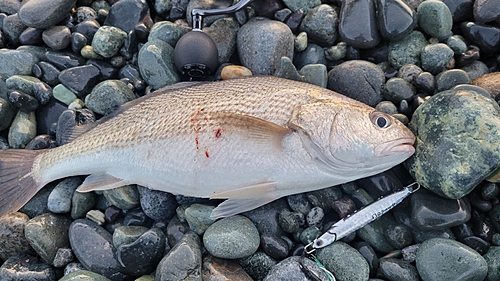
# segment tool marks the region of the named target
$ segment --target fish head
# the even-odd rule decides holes
[[[379,173],[388,169],[404,161],[416,151],[413,145],[415,137],[407,127],[394,117],[361,103],[353,101],[342,102],[326,100],[300,106],[295,112],[291,121],[292,127],[298,131],[304,144],[313,155],[335,173],[340,173],[348,177],[356,175],[358,178]]]

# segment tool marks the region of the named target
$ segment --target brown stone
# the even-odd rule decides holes
[[[209,256],[204,259],[202,271],[203,281],[230,281],[234,280],[243,281],[254,281],[243,269],[237,262],[229,260],[225,260],[213,257],[214,256]]]
[[[494,73],[489,73],[481,76],[477,78],[472,81],[472,85],[475,85],[485,89],[490,92],[491,96],[496,99],[496,98],[500,93],[500,72],[492,72]]]

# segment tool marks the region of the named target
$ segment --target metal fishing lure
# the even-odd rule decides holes
[[[407,186],[402,190],[382,198],[347,216],[336,223],[325,233],[306,246],[304,250],[307,254],[312,254],[317,249],[325,247],[359,229],[380,217],[405,199],[409,195],[417,191],[420,187],[419,183],[415,182]]]

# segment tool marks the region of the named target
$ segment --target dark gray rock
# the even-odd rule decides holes
[[[424,36],[421,32],[417,31],[412,31],[411,33],[398,40],[392,40],[389,44],[389,48],[388,61],[394,68],[398,69],[407,64],[413,64],[419,66],[421,65],[420,55],[423,47],[427,45],[428,43]]]
[[[313,42],[322,46],[327,47],[332,46],[336,42],[338,34],[337,35],[338,16],[336,11],[329,5],[324,4],[316,7],[309,11],[302,21],[300,28],[300,32],[306,32],[309,39]]]
[[[25,224],[25,235],[30,244],[46,263],[52,265],[58,249],[61,248],[69,248],[68,231],[71,221],[71,220],[63,216],[51,214],[43,214],[32,219]]]
[[[498,280],[500,279],[500,247],[498,246],[492,246],[488,251],[483,257],[485,259],[488,266],[488,272],[486,278],[483,280],[487,281],[491,281]]]
[[[12,256],[5,261],[0,268],[0,279],[8,281],[21,280],[25,280],[48,281],[56,280],[56,275],[54,269],[49,265],[40,261],[39,261],[37,257],[25,254],[17,254]]]
[[[261,241],[260,244],[265,253],[274,258],[278,260],[285,259],[288,255],[289,250],[289,246],[287,242],[283,239],[273,234],[269,233],[263,233],[260,238]]]
[[[0,259],[5,261],[10,257],[16,254],[26,254],[33,255],[35,254],[24,234],[24,229],[26,224],[29,220],[28,216],[24,214],[19,212],[14,212],[0,217]]]
[[[19,36],[19,43],[23,45],[40,45],[43,43],[42,36],[43,30],[30,27],[27,27]]]
[[[451,90],[434,95],[416,110],[409,127],[417,135],[416,152],[406,163],[413,177],[426,188],[447,198],[456,199],[463,197],[500,166],[500,152],[498,148],[496,135],[500,127],[500,109],[495,101],[473,91]],[[462,163],[468,163],[465,167]]]
[[[214,41],[218,51],[218,61],[219,65],[228,62],[236,49],[236,41],[237,33],[239,29],[239,24],[234,19],[228,18],[224,18],[216,21],[209,27],[202,30],[211,37]]]
[[[41,72],[40,76],[36,76],[40,79],[49,85],[54,86],[60,83],[58,77],[60,73],[59,69],[57,68],[53,65],[47,62],[42,61],[36,64],[39,68],[40,68]]]
[[[415,266],[409,263],[399,259],[393,258],[384,258],[380,260],[380,270],[383,275],[389,280],[399,280],[416,281],[420,280],[417,270]]]
[[[335,273],[335,277],[339,280],[367,280],[369,277],[369,267],[367,262],[359,252],[346,243],[338,241],[317,251],[317,258],[328,270]]]
[[[168,21],[159,21],[152,26],[148,37],[148,41],[156,40],[160,40],[164,41],[170,45],[170,46],[175,47],[176,43],[185,32],[183,28],[179,25]]]
[[[3,33],[10,42],[15,45],[19,45],[20,41],[19,42],[19,38],[22,33],[27,27],[22,21],[19,17],[19,15],[17,14],[13,14],[8,16],[3,19],[2,28]]]
[[[90,192],[86,193],[74,192],[73,194],[71,206],[71,217],[74,219],[82,218],[85,217],[86,213],[91,210],[94,206],[96,202],[96,200],[94,194]]]
[[[59,73],[58,79],[63,85],[74,93],[79,97],[82,98],[91,92],[94,87],[99,80],[101,74],[100,69],[93,65],[84,65],[65,69]]]
[[[438,92],[448,90],[460,84],[470,84],[471,80],[466,72],[460,69],[451,69],[438,74],[436,77],[436,85]]]
[[[14,75],[31,75],[31,71],[34,64],[38,62],[38,58],[30,52],[14,50],[6,49],[0,49],[0,76],[7,77]]]
[[[500,7],[500,1],[496,0],[489,1],[483,0],[476,0],[475,2],[474,0],[473,11],[473,15],[476,22],[484,23],[493,21],[496,19],[500,18],[500,10],[497,8]]]
[[[302,82],[303,82],[305,78],[301,75],[300,75],[292,61],[287,57],[282,57],[278,66],[276,70],[273,75],[274,76]]]
[[[210,217],[215,206],[211,206],[199,204],[193,204],[187,208],[186,207],[185,214],[185,218],[191,230],[192,230],[199,235],[203,235],[209,226],[216,221]]]
[[[436,0],[431,0],[429,1],[424,1],[419,5],[417,10],[419,26],[422,28],[424,32],[433,37],[440,38],[444,38],[451,35],[451,31],[453,23],[452,15],[448,7],[443,2]]]
[[[248,257],[244,258],[238,260],[238,262],[249,275],[255,280],[263,280],[270,271],[278,262],[263,252],[259,251],[254,254]]]
[[[142,78],[154,89],[158,89],[165,86],[171,85],[180,81],[180,76],[175,66],[173,59],[174,48],[165,42],[160,40],[153,40],[147,42],[140,50],[138,56],[138,65]]]
[[[328,89],[335,91],[354,99],[365,103],[371,106],[374,106],[382,100],[382,90],[385,80],[384,72],[376,65],[366,61],[354,60],[342,63],[331,70],[328,74]]]
[[[303,257],[296,256],[292,256],[283,260],[272,268],[267,275],[263,280],[266,281],[285,281],[289,280],[300,281],[306,281],[311,280],[309,276],[303,271],[312,271],[309,274],[316,276],[321,280],[329,280],[327,274],[313,261],[307,258]]]
[[[19,11],[19,16],[25,25],[36,28],[43,29],[47,28],[54,25],[58,23],[68,16],[70,11],[73,7],[77,0],[30,0],[24,1]]]
[[[60,70],[65,70],[63,69],[84,65],[86,62],[86,60],[80,56],[72,53],[70,52],[64,52],[48,51],[46,52],[45,52],[42,59],[47,62],[50,63]]]
[[[321,64],[326,65],[327,61],[323,48],[315,44],[311,43],[310,43],[305,50],[296,54],[293,60],[294,64],[297,68],[298,69],[300,69],[309,64]]]
[[[242,65],[248,68],[256,75],[269,75],[275,72],[279,63],[280,58],[285,56],[293,60],[294,52],[294,40],[293,35],[289,27],[282,23],[277,21],[272,21],[261,18],[257,18],[250,21],[241,27],[237,36],[237,46],[239,55]]]
[[[134,29],[137,24],[144,20],[149,11],[149,8],[145,0],[121,0],[112,5],[108,15],[104,23],[105,26],[111,26],[116,27],[127,33]]]
[[[18,12],[21,6],[21,2],[23,1],[17,0],[5,0],[1,2],[0,3],[0,12],[3,13],[10,14],[14,14]]]
[[[402,78],[395,77],[389,79],[385,84],[383,92],[384,97],[388,100],[393,102],[398,105],[402,100],[411,101],[416,93],[416,91],[412,84],[406,81]]]
[[[380,41],[380,36],[377,29],[376,11],[374,1],[366,0],[347,0],[342,2],[340,13],[340,19],[338,27],[339,29],[339,35],[342,41],[355,48],[365,49],[375,47]]]
[[[358,237],[365,241],[376,250],[380,252],[388,253],[396,249],[387,241],[385,234],[386,225],[383,220],[383,218],[372,222],[358,230],[357,233]]]
[[[384,38],[390,40],[397,40],[409,34],[417,24],[417,13],[407,5],[405,1],[395,0],[378,0],[375,1],[377,8],[377,19],[379,31]]]
[[[295,11],[300,10],[304,11],[304,13],[308,13],[310,9],[316,7],[321,4],[321,0],[284,0],[283,3],[293,12],[297,12]]]
[[[147,216],[157,221],[165,220],[169,220],[175,215],[175,211],[178,205],[177,202],[172,194],[165,192],[150,189],[146,187],[141,186],[137,186],[140,196],[140,201],[141,207]]]
[[[478,23],[470,22],[464,22],[461,24],[461,28],[464,35],[470,42],[474,42],[474,44],[480,48],[481,52],[481,57],[488,57],[492,56],[497,53],[497,51],[500,46],[500,28],[490,25]]]
[[[62,50],[69,46],[71,39],[71,32],[69,28],[65,26],[54,26],[49,28],[48,28],[42,33],[42,37],[43,41],[46,45],[54,50]]]
[[[199,237],[194,233],[190,232],[185,234],[177,244],[163,257],[158,266],[156,272],[156,280],[179,280],[202,281],[201,269],[202,265],[202,260],[201,247]]]
[[[459,242],[449,239],[435,238],[425,241],[419,248],[416,258],[416,265],[418,272],[423,280],[433,280],[452,281],[459,280],[483,280],[487,274],[488,266],[484,258],[476,252],[467,246]]]
[[[131,89],[123,82],[119,80],[107,80],[100,83],[95,87],[93,88],[91,93],[85,97],[85,103],[89,109],[96,113],[104,115],[108,114],[126,102],[133,100],[135,96]]]
[[[9,127],[14,119],[15,113],[13,109],[7,100],[0,98],[0,131],[1,131]]]

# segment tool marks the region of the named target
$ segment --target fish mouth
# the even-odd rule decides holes
[[[393,154],[406,154],[411,155],[415,152],[415,148],[413,146],[415,139],[414,137],[407,137],[403,138],[399,138],[383,144],[377,147],[377,148],[381,149],[379,151],[379,155],[381,156],[385,156]]]

